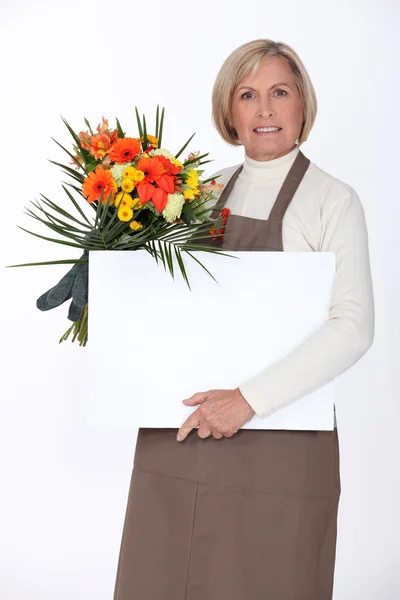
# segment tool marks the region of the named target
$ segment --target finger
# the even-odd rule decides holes
[[[235,434],[236,434],[238,430],[234,430],[236,431],[231,431],[224,433],[224,437],[230,438]]]
[[[200,424],[200,417],[198,409],[192,413],[186,420],[182,425],[178,431],[177,436],[177,441],[183,441],[192,430]]]
[[[203,439],[204,439],[211,436],[212,432],[210,427],[207,422],[203,419],[202,418],[198,431],[198,436]]]
[[[222,433],[215,429],[212,429],[211,434],[212,432],[212,436],[216,439],[220,439],[224,437],[224,435]]]
[[[182,401],[185,405],[190,406],[192,406],[203,403],[206,399],[208,395],[208,392],[198,392],[193,395],[189,398]]]

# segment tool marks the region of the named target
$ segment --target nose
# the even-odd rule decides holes
[[[258,103],[257,110],[257,116],[259,117],[268,118],[273,115],[275,114],[272,103],[272,100],[267,97],[268,98],[260,98]]]

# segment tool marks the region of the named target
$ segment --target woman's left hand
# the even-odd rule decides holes
[[[234,389],[222,390],[213,390],[197,393],[182,402],[187,406],[201,405],[186,420],[179,429],[177,437],[177,441],[183,441],[191,431],[202,423],[206,422],[210,431],[205,437],[211,435],[213,431],[217,431],[225,437],[231,437],[248,421],[252,418],[255,412],[246,400],[238,388]]]

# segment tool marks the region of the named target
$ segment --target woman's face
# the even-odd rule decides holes
[[[276,57],[266,59],[262,62],[256,74],[246,76],[237,86],[234,92],[231,109],[232,115],[232,124],[236,131],[239,139],[245,148],[246,154],[254,160],[265,161],[280,157],[294,149],[295,141],[299,138],[304,118],[300,95],[289,64],[282,58]],[[267,132],[261,129],[269,126],[276,126],[281,129],[277,132]]]

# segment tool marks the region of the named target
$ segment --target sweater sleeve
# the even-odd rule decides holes
[[[372,344],[374,336],[375,316],[367,231],[364,209],[356,192],[349,185],[339,199],[331,200],[321,211],[321,236],[318,251],[336,252],[336,268],[328,319],[320,328],[282,359],[240,385],[239,389],[258,416],[265,417],[307,395],[346,371],[362,357]]]

